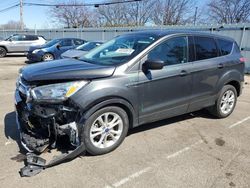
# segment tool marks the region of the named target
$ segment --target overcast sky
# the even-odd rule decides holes
[[[24,6],[24,22],[27,27],[31,29],[38,28],[36,29],[43,28],[52,28],[57,26],[52,25],[55,23],[51,23],[51,19],[49,17],[49,8],[47,7],[28,6]],[[18,21],[19,21],[20,17],[20,12],[19,7],[16,7],[12,9],[4,12],[0,12],[0,25],[6,23],[11,20]],[[0,0],[0,10],[1,10],[19,3],[20,0]],[[60,0],[23,0],[24,2],[45,3],[60,3],[60,1]],[[107,2],[111,0],[109,0],[86,0],[83,2],[88,3],[94,3]],[[196,0],[199,2],[197,6],[202,7],[204,3],[203,4],[204,0]],[[62,3],[64,0],[61,1]]]

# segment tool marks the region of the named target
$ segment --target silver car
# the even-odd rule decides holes
[[[6,39],[2,41],[0,41],[0,57],[5,57],[7,53],[15,53],[22,52],[20,53],[27,52],[30,47],[33,46],[42,45],[46,43],[46,41],[43,36],[33,35],[19,34],[15,34]]]

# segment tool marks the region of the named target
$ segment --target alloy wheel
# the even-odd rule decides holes
[[[112,112],[109,112],[101,114],[96,120],[95,120],[90,129],[90,138],[91,142],[95,147],[100,148],[107,148],[112,146],[118,141],[121,136],[123,129],[123,123],[122,118],[116,113]]]
[[[221,99],[220,105],[220,109],[223,114],[229,114],[232,110],[234,108],[235,100],[235,95],[233,91],[231,90],[227,90],[223,95]]]

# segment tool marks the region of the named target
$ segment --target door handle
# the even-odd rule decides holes
[[[182,76],[187,76],[189,74],[186,70],[182,70],[179,75]]]
[[[224,64],[221,63],[217,65],[217,68],[221,69],[224,68]]]

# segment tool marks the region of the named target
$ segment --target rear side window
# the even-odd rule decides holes
[[[73,42],[74,40],[74,44],[78,46],[79,45],[81,45],[85,43],[85,41],[84,40],[74,39]]]
[[[155,60],[160,60],[164,61],[165,65],[173,65],[177,64],[186,63],[188,58],[187,59],[188,50],[187,41],[187,37],[183,36],[184,37],[178,37],[172,38],[162,43],[157,46],[151,51],[150,51],[148,55],[148,59]]]
[[[215,41],[213,38],[205,37],[194,37],[195,42],[196,56],[196,60],[202,60],[217,57],[218,55],[218,53]]]
[[[233,44],[233,42],[221,39],[217,39],[219,48],[221,52],[221,54],[222,56],[230,54],[232,50]]]
[[[33,35],[26,35],[25,40],[31,41],[38,40],[38,37]]]

